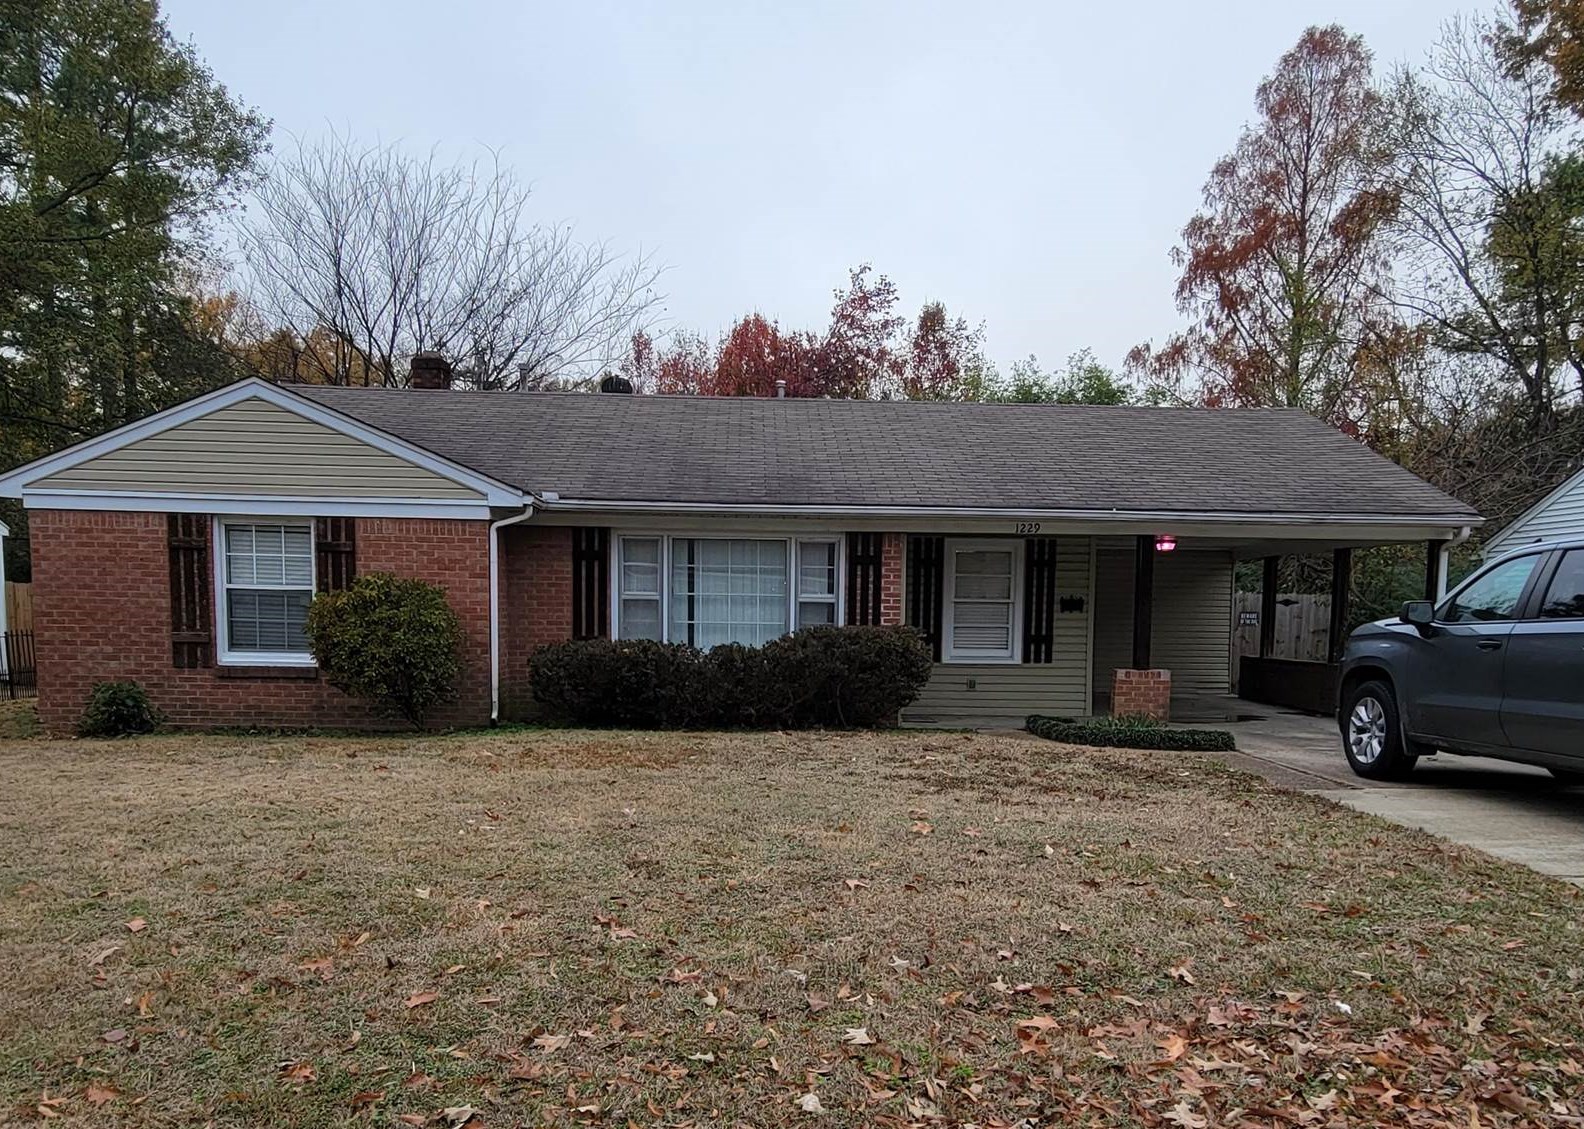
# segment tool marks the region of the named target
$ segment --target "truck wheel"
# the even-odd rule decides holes
[[[1418,758],[1418,751],[1406,745],[1402,734],[1399,712],[1392,689],[1381,681],[1367,681],[1354,688],[1348,695],[1340,718],[1344,748],[1350,767],[1358,776],[1380,780],[1400,780],[1408,777]]]

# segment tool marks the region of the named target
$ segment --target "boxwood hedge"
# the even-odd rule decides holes
[[[1123,718],[1100,718],[1084,720],[1031,714],[1026,720],[1026,729],[1037,736],[1067,744],[1153,750],[1214,751],[1235,751],[1235,744],[1232,734],[1223,730],[1172,728],[1147,719]]]

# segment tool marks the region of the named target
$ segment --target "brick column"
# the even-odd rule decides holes
[[[1112,716],[1143,716],[1164,720],[1169,717],[1171,686],[1170,670],[1160,669],[1122,669],[1114,670],[1111,704]]]
[[[881,577],[880,620],[882,625],[900,625],[903,621],[903,594],[905,559],[905,535],[898,533],[887,533],[882,535],[881,552],[882,556]]]

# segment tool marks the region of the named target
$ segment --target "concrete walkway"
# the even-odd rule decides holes
[[[1355,776],[1347,766],[1335,721],[1246,703],[1247,713],[1260,718],[1225,724],[1234,734],[1240,752],[1224,755],[1229,764],[1261,774],[1278,784],[1313,793],[1409,827],[1414,827],[1584,886],[1584,787],[1564,787],[1543,770],[1481,758],[1442,754],[1420,760],[1410,780],[1400,784],[1375,782]]]

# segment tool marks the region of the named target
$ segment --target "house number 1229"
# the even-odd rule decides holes
[[[1016,523],[1016,533],[1020,535],[1026,535],[1039,534],[1041,527],[1041,522],[1033,521],[1035,522],[1020,522]]]

